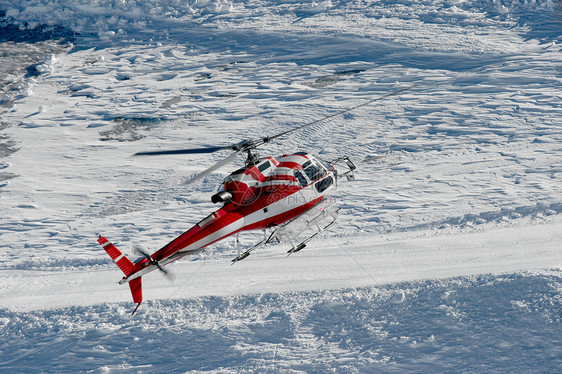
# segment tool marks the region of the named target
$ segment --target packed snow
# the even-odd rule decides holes
[[[345,1],[107,0],[0,0],[0,235],[3,260],[0,265],[0,372],[22,372],[559,372],[562,368],[562,83],[562,7],[552,0]],[[95,240],[102,233],[129,255],[135,244],[153,252],[217,208],[209,200],[229,171],[241,166],[242,160],[186,187],[180,183],[228,154],[131,158],[138,151],[230,144],[258,136],[278,133],[414,84],[412,89],[310,127],[259,150],[264,157],[305,150],[328,160],[347,154],[358,164],[355,181],[341,181],[333,197],[342,209],[336,226],[309,243],[304,250],[287,257],[287,244],[270,245],[231,267],[236,251],[234,240],[221,241],[203,253],[169,266],[177,277],[173,283],[156,273],[143,277],[145,302],[134,316],[129,288],[116,283],[123,276]],[[241,235],[242,246],[249,247],[260,239],[261,233]]]

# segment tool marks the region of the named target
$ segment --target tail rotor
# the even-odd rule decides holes
[[[156,260],[152,259],[152,258],[149,253],[144,250],[140,245],[136,244],[133,245],[133,250],[136,254],[145,258],[153,265],[157,267],[160,272],[172,283],[175,279],[175,275],[170,271],[166,269]]]

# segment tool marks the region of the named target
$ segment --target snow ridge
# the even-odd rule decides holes
[[[523,273],[497,277],[488,275],[320,292],[280,293],[219,298],[209,297],[188,300],[152,301],[132,319],[123,304],[104,304],[86,307],[78,306],[59,310],[19,313],[3,310],[0,320],[3,354],[0,368],[7,371],[32,372],[36,371],[185,372],[207,371],[228,372],[373,372],[421,371],[447,372],[470,371],[556,371],[561,365],[559,346],[562,331],[559,311],[562,306],[561,290],[562,272],[556,271],[551,273]]]

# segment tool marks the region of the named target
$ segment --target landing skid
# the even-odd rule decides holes
[[[297,233],[291,236],[295,237],[308,230],[312,225],[316,226],[317,231],[312,235],[297,245],[292,247],[287,253],[289,255],[300,251],[305,248],[307,243],[319,234],[333,225],[336,221],[339,209],[332,209],[331,203],[321,208],[319,213],[313,216],[312,218],[304,220],[304,228]],[[293,231],[288,228],[292,225],[302,223],[297,218],[277,228],[268,236],[247,250],[241,253],[231,261],[233,264],[246,258],[256,249],[261,246],[269,243],[274,240],[281,242],[281,239],[287,236],[287,231]],[[320,226],[320,222],[325,219],[329,215],[332,219],[326,226]]]
[[[132,315],[134,315],[138,309],[140,307],[141,303],[137,303],[137,305],[134,310],[131,314]]]
[[[233,264],[246,258],[256,249],[260,246],[268,243],[273,239],[274,235],[277,230],[276,230],[272,232],[270,236],[265,238],[256,244],[252,247],[240,254],[232,260],[232,264]]]

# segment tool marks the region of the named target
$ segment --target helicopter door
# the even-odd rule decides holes
[[[312,159],[307,162],[303,164],[303,170],[304,172],[312,183],[314,187],[310,193],[319,196],[325,194],[325,191],[333,185],[334,181],[333,177],[329,175],[329,169],[327,168],[315,159]]]
[[[301,187],[306,187],[308,184],[308,182],[306,178],[299,170],[295,170],[294,173],[295,178],[296,178],[299,183]]]

